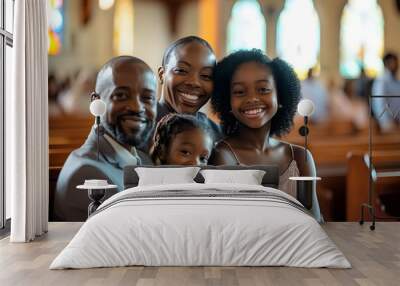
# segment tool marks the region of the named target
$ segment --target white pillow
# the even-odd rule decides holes
[[[208,169],[200,171],[205,180],[205,183],[227,183],[244,184],[257,185],[261,185],[264,176],[266,172],[262,170],[224,170]]]
[[[199,167],[190,167],[168,168],[152,168],[138,167],[134,169],[138,175],[139,179],[138,186],[155,185],[174,184],[195,183],[194,179],[200,169]]]

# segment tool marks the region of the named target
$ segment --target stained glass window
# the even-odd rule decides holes
[[[49,0],[48,7],[48,40],[49,38],[48,45],[48,55],[58,55],[61,51],[63,41],[64,19],[63,0]]]
[[[312,0],[286,0],[284,7],[278,19],[277,26],[277,55],[291,64],[294,68],[300,78],[305,79],[308,69],[318,65],[319,61],[320,41],[320,24],[318,15],[314,7],[314,4]]]
[[[384,69],[381,60],[384,47],[384,21],[381,9],[376,0],[349,0],[344,8],[341,20],[340,41],[340,73],[347,78],[354,78],[359,76],[361,67],[364,67],[366,74],[371,77],[378,75]]]
[[[227,33],[227,53],[240,49],[246,49],[257,48],[263,50],[265,53],[266,47],[266,22],[260,6],[259,2],[255,0],[237,0],[232,9],[231,17],[228,24]]]

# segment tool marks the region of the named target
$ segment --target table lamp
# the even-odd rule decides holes
[[[105,102],[101,100],[99,95],[97,93],[93,92],[91,95],[91,99],[90,110],[91,114],[95,116],[96,127],[97,141],[97,160],[99,160],[99,136],[104,134],[104,130],[102,126],[101,127],[101,122],[100,117],[104,115],[106,111],[106,106]]]
[[[308,99],[302,99],[299,103],[297,109],[298,113],[302,116],[304,117],[304,125],[300,127],[299,132],[301,136],[305,137],[305,142],[304,146],[305,150],[305,160],[307,163],[307,136],[309,132],[308,126],[308,117],[314,112],[315,108],[313,101],[312,101]]]
[[[89,180],[85,180],[84,184],[77,186],[77,189],[87,190],[90,201],[88,208],[88,216],[91,216],[97,209],[100,205],[105,195],[106,190],[111,189],[117,188],[117,186],[108,184],[107,180],[99,179],[93,179]],[[104,129],[101,124],[101,117],[105,114],[106,110],[106,106],[105,102],[101,100],[99,95],[94,92],[90,96],[91,98],[90,113],[95,116],[95,122],[96,126],[95,129],[97,136],[97,161],[99,161],[99,141],[100,135],[104,135]]]

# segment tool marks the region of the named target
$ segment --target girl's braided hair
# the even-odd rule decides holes
[[[182,114],[170,113],[163,117],[157,124],[153,140],[154,141],[153,146],[150,152],[151,157],[154,164],[159,165],[165,164],[164,160],[165,156],[168,151],[171,142],[176,135],[188,130],[199,129],[205,131],[205,133],[213,139],[213,133],[209,126],[205,122],[198,120],[195,116],[187,114]]]

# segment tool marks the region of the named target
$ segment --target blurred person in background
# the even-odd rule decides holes
[[[368,107],[367,103],[364,98],[359,97],[357,93],[357,80],[346,80],[344,84],[343,89],[344,94],[350,101],[352,109],[352,120],[357,130],[361,131],[367,129],[368,127],[369,114]]]
[[[63,113],[57,101],[60,89],[59,83],[57,81],[56,77],[53,73],[49,73],[48,80],[48,111],[49,117],[52,117],[57,116]]]
[[[354,86],[355,84],[355,95],[356,95],[361,98],[367,102],[368,102],[368,98],[371,93],[372,83],[372,79],[368,77],[363,66],[361,66],[360,75],[355,81]]]
[[[329,117],[331,121],[347,121],[352,122],[354,128],[358,131],[365,130],[368,126],[368,107],[364,99],[357,95],[357,84],[356,80],[345,80],[344,84],[342,89],[338,88],[337,85],[333,79],[331,79],[328,84],[329,100]]]
[[[398,58],[397,54],[392,53],[388,53],[383,57],[384,69],[384,73],[375,80],[372,87],[372,96],[390,96],[394,98],[372,98],[372,107],[374,115],[378,122],[381,132],[390,132],[396,129],[396,121],[399,122],[400,118],[400,82],[397,78],[397,73],[399,66]]]
[[[303,98],[312,100],[315,106],[315,110],[309,119],[313,122],[318,123],[328,120],[328,94],[323,84],[319,79],[315,77],[315,69],[311,67],[308,71],[307,78],[301,82],[301,93]]]
[[[74,115],[89,115],[90,95],[91,91],[94,90],[95,82],[95,74],[93,71],[86,69],[82,69],[78,74],[75,81],[72,84],[70,89],[66,89],[59,97],[58,101],[65,114]]]

